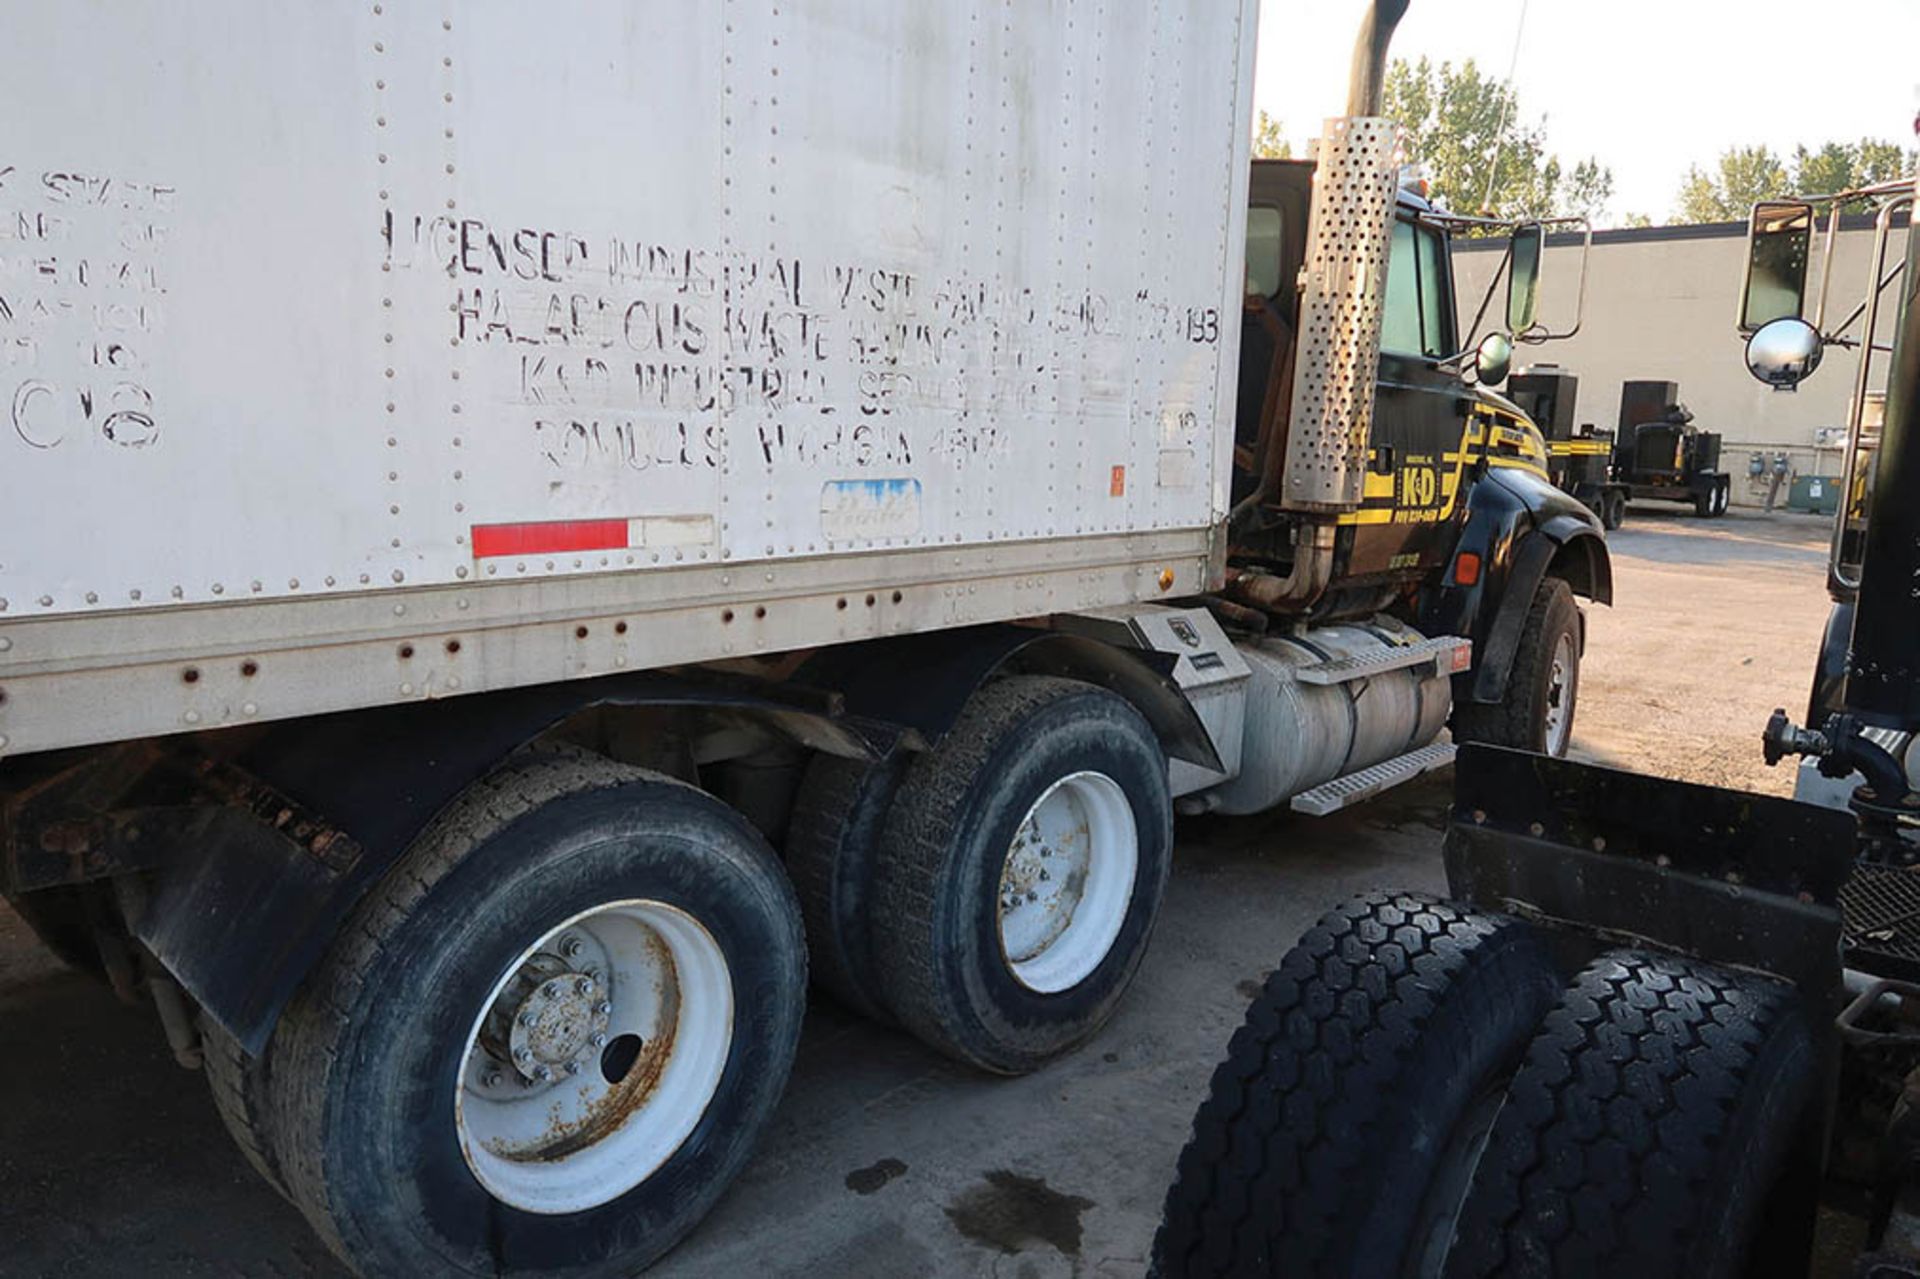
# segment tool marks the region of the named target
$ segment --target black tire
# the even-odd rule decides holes
[[[357,1271],[382,1274],[629,1274],[650,1264],[694,1227],[744,1165],[784,1089],[800,1028],[805,996],[805,949],[790,887],[762,837],[740,816],[692,787],[606,760],[536,754],[471,788],[443,813],[360,904],[275,1031],[269,1072],[273,1135],[289,1196],[338,1255]],[[694,918],[724,953],[732,992],[732,1029],[715,1090],[694,1126],[651,1175],[610,1201],[573,1212],[524,1211],[487,1192],[462,1153],[453,1106],[468,1034],[502,976],[526,946],[584,910],[628,897],[665,903]]]
[[[1163,896],[1171,863],[1171,809],[1166,758],[1149,724],[1133,706],[1110,691],[1053,677],[1014,676],[986,685],[973,695],[955,726],[935,748],[912,762],[890,812],[876,880],[874,934],[886,1004],[904,1026],[938,1051],[988,1071],[1012,1075],[1029,1071],[1090,1037],[1109,1019],[1143,957]],[[1101,774],[1119,786],[1138,836],[1134,878],[1116,934],[1095,967],[1073,985],[1047,994],[1021,983],[1003,949],[999,920],[1001,881],[1015,838],[1032,806],[1057,782],[1081,771]]]
[[[35,935],[46,949],[67,966],[97,977],[104,975],[104,967],[88,907],[87,887],[62,885],[6,897],[7,903]]]
[[[905,769],[905,756],[897,754],[879,764],[820,754],[806,769],[795,805],[785,852],[806,932],[810,970],[816,983],[851,1010],[880,1022],[890,1022],[874,960],[871,922],[874,872],[879,857],[885,818]]]
[[[1509,1091],[1462,1214],[1448,1266],[1448,1276],[1632,1276],[1636,1279],[1711,1279],[1742,1274],[1766,1196],[1780,1173],[1810,1096],[1814,1062],[1806,1023],[1788,988],[1753,976],[1738,976],[1680,958],[1621,951],[1602,956],[1581,973],[1546,1019]]]
[[[1579,610],[1567,581],[1550,575],[1542,579],[1531,602],[1502,702],[1491,704],[1457,702],[1453,714],[1453,735],[1456,742],[1475,741],[1560,756],[1566,754],[1577,704],[1582,633]],[[1553,656],[1563,639],[1569,640],[1570,668],[1557,687],[1553,673]],[[1558,705],[1564,712],[1564,729],[1549,742],[1549,709]]]
[[[1602,523],[1605,531],[1615,531],[1623,526],[1625,517],[1625,497],[1618,493],[1609,493],[1603,498]]]
[[[1418,895],[1372,894],[1328,913],[1285,957],[1250,1006],[1196,1116],[1154,1244],[1155,1272],[1165,1279],[1272,1275],[1380,1279],[1406,1274],[1434,1274],[1500,1094],[1562,985],[1540,933],[1522,922]]]
[[[203,1015],[199,1021],[204,1071],[220,1121],[251,1167],[283,1197],[287,1194],[269,1124],[269,1098],[266,1057],[249,1056],[240,1043],[209,1016]]]
[[[1717,514],[1717,503],[1714,486],[1710,485],[1704,490],[1696,493],[1694,497],[1695,514],[1699,518],[1711,518]]]

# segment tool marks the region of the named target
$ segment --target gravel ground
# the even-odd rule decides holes
[[[1161,1199],[1198,1098],[1254,983],[1325,907],[1357,889],[1441,887],[1438,849],[1449,785],[1444,774],[1320,822],[1283,815],[1184,822],[1167,906],[1141,978],[1112,1026],[1081,1052],[1025,1080],[988,1080],[934,1058],[909,1039],[856,1021],[823,1002],[812,1008],[793,1084],[757,1160],[708,1221],[654,1273],[669,1279],[744,1275],[1127,1276],[1140,1275]],[[155,1022],[42,955],[16,919],[0,909],[0,1096],[0,1276],[315,1276],[340,1274],[295,1213],[255,1178],[225,1139],[201,1083],[173,1066]],[[1761,765],[1757,734],[1774,705],[1802,708],[1826,606],[1821,573],[1825,521],[1784,515],[1703,521],[1646,509],[1613,537],[1617,607],[1593,610],[1574,738],[1580,756],[1675,777],[1785,794],[1792,774]]]
[[[1707,522],[1653,507],[1633,507],[1626,525],[1609,537],[1615,569],[1616,607],[1591,609],[1576,726],[1577,754],[1598,762],[1696,782],[1777,794],[1792,794],[1793,768],[1766,768],[1758,749],[1761,732],[1772,709],[1782,706],[1802,721],[1829,602],[1823,586],[1828,519],[1794,514],[1763,515],[1736,510]]]

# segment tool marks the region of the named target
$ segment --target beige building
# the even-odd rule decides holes
[[[1551,362],[1579,377],[1576,422],[1610,429],[1617,424],[1622,381],[1640,379],[1674,380],[1700,428],[1722,434],[1722,466],[1733,475],[1733,501],[1757,505],[1765,496],[1766,482],[1748,478],[1750,454],[1786,452],[1795,475],[1838,475],[1843,460],[1838,444],[1853,390],[1857,351],[1830,345],[1818,371],[1794,392],[1773,392],[1748,374],[1735,318],[1747,255],[1744,222],[1596,232],[1588,265],[1583,323],[1574,338],[1515,350],[1514,369]],[[1865,298],[1874,238],[1871,218],[1847,218],[1835,254],[1826,318],[1829,332]],[[1541,319],[1557,331],[1571,325],[1579,288],[1581,251],[1578,236],[1551,236],[1542,271]],[[1502,261],[1505,240],[1461,241],[1455,247],[1456,287],[1464,332]],[[1898,288],[1883,292],[1879,337],[1889,341]],[[1504,281],[1479,329],[1482,333],[1504,313]],[[1817,236],[1809,289],[1810,319],[1825,234]],[[1871,364],[1870,390],[1883,388],[1887,361],[1881,354]],[[1897,228],[1888,249],[1890,262],[1899,263],[1905,235]]]

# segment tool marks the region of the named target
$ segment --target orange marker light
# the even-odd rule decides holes
[[[1462,586],[1473,586],[1479,581],[1482,564],[1480,556],[1472,552],[1462,552],[1457,555],[1454,566],[1455,584]]]

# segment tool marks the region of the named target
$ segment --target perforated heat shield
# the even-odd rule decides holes
[[[1364,117],[1327,120],[1319,146],[1303,273],[1297,357],[1280,505],[1300,511],[1337,512],[1357,507],[1362,497],[1378,360],[1380,327],[1399,169],[1404,158],[1403,131],[1389,119]]]

